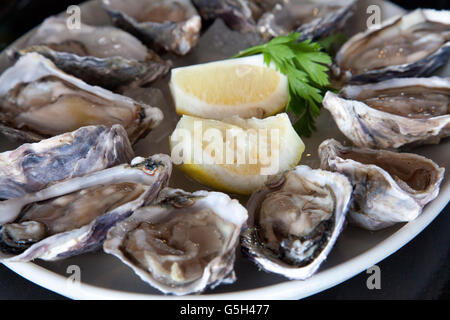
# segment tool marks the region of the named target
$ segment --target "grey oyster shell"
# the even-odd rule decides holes
[[[161,47],[168,51],[181,55],[187,54],[196,44],[198,40],[201,28],[201,19],[196,10],[189,0],[102,0],[103,6],[107,11],[115,25],[134,35],[150,47]]]
[[[432,78],[401,78],[388,80],[374,84],[368,84],[360,86],[348,86],[343,88],[339,94],[328,92],[324,97],[323,106],[330,111],[338,127],[351,142],[359,147],[382,148],[398,148],[404,146],[412,146],[422,144],[437,143],[443,138],[450,136],[450,116],[449,112],[450,90],[450,78],[430,77]]]
[[[437,164],[425,157],[409,153],[399,153],[383,150],[376,150],[343,146],[333,138],[325,141],[319,147],[319,154],[321,161],[321,168],[341,173],[349,178],[353,186],[352,204],[348,215],[352,223],[368,230],[377,230],[391,226],[397,223],[411,221],[419,215],[426,204],[436,198],[439,192],[439,188],[444,176],[444,168],[439,168]]]
[[[71,131],[86,125],[107,125],[120,124],[125,128],[132,143],[145,136],[150,130],[158,125],[163,119],[163,113],[158,109],[99,87],[89,85],[83,81],[61,71],[49,60],[37,53],[32,52],[23,56],[0,76],[0,122],[3,126],[9,128],[7,134],[29,141],[35,141]]]
[[[328,255],[335,243],[344,225],[345,217],[350,204],[352,190],[352,186],[346,177],[338,173],[316,169],[301,165],[282,175],[273,177],[264,188],[252,195],[247,205],[249,213],[248,227],[241,236],[241,247],[243,252],[263,270],[279,274],[290,279],[304,280],[314,274]]]
[[[0,153],[0,199],[7,199],[21,197],[28,193],[39,191],[54,182],[83,175],[124,163],[128,163],[133,158],[134,154],[126,132],[121,125],[114,125],[110,128],[103,126],[91,126],[83,127],[73,132],[66,133],[31,144],[24,144],[16,149]]]
[[[449,61],[450,53],[450,11],[440,11],[428,9],[419,9],[400,17],[395,17],[384,22],[378,27],[371,28],[364,32],[355,35],[342,46],[336,57],[336,64],[333,68],[334,74],[345,82],[362,83],[380,81],[398,77],[418,77],[430,75]]]
[[[301,33],[300,41],[308,39],[314,40],[319,38],[324,37],[336,32],[342,28],[347,20],[353,15],[355,0],[337,0],[333,1],[325,0],[287,0],[278,2],[271,11],[267,12],[258,20],[257,29],[266,40],[282,35],[286,35],[293,31]]]
[[[92,26],[81,23],[80,29],[68,29],[65,18],[50,17],[42,23],[28,40],[23,50],[12,49],[8,51],[9,56],[16,59],[28,52],[36,52],[53,61],[58,68],[92,85],[97,85],[113,91],[120,91],[124,88],[138,86],[145,86],[167,73],[171,66],[171,62],[165,62],[154,53],[148,50],[140,41],[130,34],[114,27],[108,26]]]
[[[255,31],[256,25],[252,6],[252,2],[245,0],[193,0],[192,2],[197,8],[203,19],[208,20],[212,20],[218,18],[222,19],[230,29],[242,32],[248,32]]]
[[[29,193],[19,198],[11,199],[0,202],[0,261],[28,261],[38,258],[45,260],[58,260],[100,248],[108,230],[119,221],[123,220],[139,207],[148,204],[156,198],[160,190],[167,185],[172,169],[172,165],[169,156],[160,154],[146,158],[135,158],[131,164],[124,164],[60,182],[34,193]]]
[[[230,199],[228,195],[217,192],[198,191],[193,193],[189,193],[179,189],[166,188],[162,190],[158,198],[153,204],[138,209],[128,218],[119,223],[109,231],[103,247],[105,252],[114,255],[127,265],[144,281],[166,294],[182,295],[204,291],[208,287],[214,287],[222,283],[230,283],[235,281],[234,266],[235,256],[241,230],[247,219],[247,210],[236,200]]]

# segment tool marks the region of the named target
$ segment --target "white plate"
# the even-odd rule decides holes
[[[426,206],[422,214],[414,221],[376,232],[370,232],[357,228],[347,227],[338,240],[329,257],[314,276],[304,281],[289,281],[281,277],[260,271],[238,251],[235,268],[238,281],[230,285],[222,285],[213,290],[208,290],[203,294],[183,297],[165,296],[142,281],[127,267],[114,257],[100,252],[86,254],[55,262],[13,263],[4,264],[9,268],[29,280],[41,286],[70,298],[79,299],[296,299],[306,297],[336,285],[360,273],[393,253],[412,239],[428,225],[441,211],[450,200],[450,184],[448,174],[450,167],[450,141],[448,139],[441,144],[419,148],[413,151],[432,159],[447,170],[439,196],[432,202]],[[129,92],[130,96],[140,98],[162,108],[165,114],[165,122],[136,146],[136,154],[144,156],[160,152],[169,153],[168,138],[178,120],[168,92],[167,78],[155,85],[160,91],[146,89]],[[203,35],[199,44],[193,52],[183,59],[175,59],[175,65],[188,65],[226,58],[252,44],[252,37],[243,38],[240,34],[222,30],[223,24],[216,23]],[[310,139],[304,140],[307,147],[302,163],[314,167],[318,167],[317,147],[324,139],[333,137],[341,141],[345,140],[336,127],[328,112],[324,110],[318,122],[319,131]],[[82,5],[82,20],[87,23],[99,25],[109,23],[109,19],[97,3],[91,1]],[[366,12],[369,1],[360,0],[356,16],[348,24],[348,29],[354,32],[363,29],[368,16]],[[206,188],[175,170],[170,185],[192,191]],[[401,9],[387,2],[370,0],[370,4],[380,4],[383,19],[401,13]],[[69,267],[75,265],[81,268],[81,283],[74,285],[68,279],[72,274]],[[16,148],[15,144],[2,140],[0,144],[0,151]],[[0,72],[10,64],[3,53],[0,57]],[[12,45],[21,47],[27,34]],[[450,65],[441,74],[450,75]],[[211,33],[213,27],[222,34]],[[239,198],[245,205],[246,198]]]

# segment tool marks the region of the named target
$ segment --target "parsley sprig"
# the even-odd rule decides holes
[[[243,57],[262,53],[264,57],[264,62],[269,66],[272,61],[278,70],[287,76],[289,85],[289,100],[286,109],[294,113],[297,119],[293,126],[301,136],[309,137],[316,130],[315,123],[315,118],[320,115],[320,109],[323,97],[330,83],[327,72],[332,62],[331,56],[324,52],[320,44],[309,40],[298,42],[301,33],[290,33],[289,35],[276,37],[267,43],[249,48],[238,53],[235,57]]]

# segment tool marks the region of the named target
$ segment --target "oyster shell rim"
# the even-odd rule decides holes
[[[348,147],[344,146],[335,139],[326,139],[320,145],[318,149],[319,156],[321,160],[321,168],[327,170],[344,174],[354,186],[353,178],[348,177],[344,172],[343,166],[348,165],[358,169],[367,168],[367,172],[372,171],[378,173],[385,181],[392,190],[392,196],[401,200],[404,207],[406,205],[403,201],[410,200],[412,206],[415,206],[416,211],[407,212],[404,218],[399,215],[391,219],[381,220],[364,212],[359,212],[353,211],[351,206],[348,211],[348,216],[354,224],[363,228],[373,231],[379,230],[401,222],[407,222],[416,219],[422,212],[424,206],[438,196],[440,189],[440,185],[444,178],[445,168],[441,168],[432,160],[420,155],[412,153],[402,153],[386,150],[380,150],[356,147]],[[426,189],[411,193],[400,186],[388,171],[375,164],[365,164],[352,159],[345,159],[339,156],[339,148],[344,152],[347,150],[358,150],[359,152],[375,154],[380,153],[386,153],[392,156],[396,155],[405,156],[422,161],[430,165],[436,170],[436,180],[434,184],[429,183]],[[364,203],[364,207],[368,204],[368,208],[372,208],[374,204],[378,204],[378,201],[373,201],[373,204],[366,202]],[[357,189],[353,186],[352,198],[352,203],[359,198],[353,196]],[[341,170],[337,169],[337,165],[341,165]],[[395,213],[392,207],[390,213]],[[365,188],[366,197],[368,190]]]
[[[21,57],[16,63],[5,70],[0,76],[0,82],[7,84],[0,86],[0,96],[7,96],[8,93],[22,83],[30,83],[51,75],[75,87],[95,95],[108,101],[116,100],[133,107],[137,105],[141,107],[140,113],[133,123],[134,128],[132,136],[128,132],[129,128],[126,128],[130,141],[133,144],[146,135],[148,131],[158,126],[164,118],[164,114],[160,109],[147,104],[138,102],[126,96],[118,94],[98,86],[91,85],[76,77],[66,73],[58,68],[52,61],[41,55],[35,52],[30,52]],[[29,72],[25,73],[25,76],[15,77],[16,73],[19,72],[20,68],[27,68]],[[9,128],[13,131],[27,134],[28,131],[10,127],[2,123],[2,125]],[[36,134],[31,130],[32,135],[41,136],[43,139],[48,138],[44,135]],[[33,68],[37,71],[32,72]]]
[[[82,227],[59,233],[53,235],[45,238],[35,243],[19,254],[13,255],[5,253],[0,251],[0,262],[27,262],[36,259],[51,261],[62,259],[83,253],[95,250],[101,247],[107,232],[111,227],[111,223],[102,222],[112,217],[113,221],[113,226],[130,215],[138,208],[155,200],[161,191],[168,183],[172,170],[172,163],[169,156],[162,154],[156,154],[147,158],[155,158],[159,161],[163,169],[156,179],[148,174],[142,169],[134,169],[135,165],[123,164],[81,176],[61,181],[42,190],[35,193],[45,193],[49,188],[53,188],[61,183],[67,183],[74,179],[78,182],[86,177],[90,177],[120,170],[126,170],[133,169],[135,172],[132,178],[133,182],[142,183],[145,189],[143,193],[137,198],[131,201],[125,203],[101,215]],[[63,241],[63,246],[57,241]],[[73,190],[82,190],[78,187]],[[96,185],[97,181],[90,184]],[[124,178],[129,180],[129,176]],[[20,200],[20,198],[10,200]],[[96,238],[100,235],[100,239]],[[107,229],[104,230],[105,225]]]
[[[308,278],[315,273],[326,258],[333,247],[343,228],[345,223],[345,218],[351,202],[352,187],[348,178],[339,173],[318,169],[313,169],[305,165],[299,165],[289,171],[285,171],[283,178],[287,172],[292,172],[302,177],[325,186],[326,175],[338,179],[340,183],[333,183],[334,209],[332,216],[334,220],[333,230],[325,245],[313,261],[306,265],[301,267],[292,266],[278,259],[265,255],[265,249],[252,241],[258,241],[257,236],[253,228],[255,211],[257,211],[260,200],[267,194],[279,187],[280,184],[274,188],[266,186],[253,194],[248,201],[247,206],[249,212],[248,227],[241,235],[241,249],[245,255],[257,265],[265,271],[279,274],[291,280],[303,280]],[[339,199],[337,194],[342,193],[343,199]]]
[[[343,57],[345,51],[355,43],[372,34],[378,32],[384,28],[390,27],[398,22],[402,22],[403,17],[410,17],[422,13],[425,19],[429,19],[434,14],[438,16],[438,22],[445,21],[450,21],[450,10],[445,10],[425,9],[419,8],[406,13],[394,16],[383,21],[379,25],[356,34],[349,39],[338,51],[335,58],[335,62],[331,68],[333,75],[345,80],[348,83],[366,83],[382,81],[397,77],[408,76],[424,77],[431,74],[447,63],[445,62],[440,63],[433,66],[434,60],[444,55],[444,57],[450,53],[450,39],[437,51],[424,58],[413,63],[407,63],[399,65],[393,65],[379,69],[371,70],[355,75],[348,71],[343,72],[340,67]],[[444,14],[446,13],[449,19],[445,20]],[[436,21],[431,19],[431,21]]]
[[[101,0],[101,5],[111,18],[114,25],[135,36],[150,48],[155,45],[163,48],[168,51],[172,51],[177,54],[184,55],[190,52],[196,45],[199,39],[202,25],[201,17],[196,8],[190,1],[180,0],[187,5],[189,4],[192,8],[189,9],[191,15],[184,20],[175,22],[168,21],[160,23],[151,21],[141,22],[138,21],[133,17],[126,13],[111,7],[109,0]],[[147,34],[146,27],[158,28],[165,27],[171,27],[173,36],[178,40],[171,44],[164,44],[157,41]],[[192,43],[187,44],[184,37],[178,38],[178,34],[184,32],[189,32]]]
[[[221,192],[200,190],[191,193],[183,190],[166,187],[159,193],[158,197],[152,204],[138,209],[130,216],[117,224],[108,231],[106,238],[103,244],[103,249],[105,253],[113,255],[130,268],[138,275],[140,279],[165,294],[172,294],[178,296],[201,292],[207,288],[213,288],[222,283],[233,283],[236,279],[234,271],[234,266],[241,230],[247,219],[247,210],[237,200],[233,199],[227,194]],[[185,286],[173,287],[154,279],[151,273],[134,264],[121,249],[121,245],[128,232],[134,228],[136,224],[152,218],[158,221],[159,216],[163,215],[164,210],[177,210],[181,208],[164,201],[177,193],[196,198],[195,204],[190,204],[189,207],[199,206],[211,209],[222,218],[236,226],[232,236],[227,245],[227,249],[221,256],[217,256],[207,264],[200,279],[195,280]],[[212,207],[208,202],[212,197],[224,206],[222,207],[215,202],[216,206]],[[237,214],[231,216],[226,209],[229,208]],[[148,208],[156,210],[156,213],[145,211]],[[225,262],[225,267],[218,267]],[[140,211],[145,212],[139,217]],[[218,213],[216,209],[220,209]]]
[[[323,101],[323,107],[330,112],[339,130],[356,146],[383,149],[392,148],[396,149],[406,145],[436,143],[436,139],[446,138],[440,133],[450,126],[450,114],[437,116],[426,118],[412,118],[383,111],[373,108],[362,101],[358,101],[355,97],[343,97],[341,93],[347,93],[354,96],[355,91],[371,88],[385,88],[404,87],[400,84],[394,85],[394,83],[404,83],[412,85],[411,83],[424,81],[421,85],[431,88],[441,85],[446,86],[450,89],[450,78],[444,78],[435,76],[427,78],[395,78],[379,82],[374,84],[356,85],[344,86],[338,94],[328,91],[325,95]],[[370,129],[370,124],[376,122],[383,131]]]

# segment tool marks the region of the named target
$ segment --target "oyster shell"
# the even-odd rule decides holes
[[[102,0],[103,6],[111,17],[114,24],[119,27],[133,34],[144,42],[148,46],[158,46],[163,48],[168,51],[183,55],[187,54],[196,44],[198,40],[201,28],[201,19],[196,10],[189,0]]]
[[[439,192],[439,187],[444,175],[445,170],[432,161],[422,156],[408,153],[398,153],[389,151],[350,147],[345,147],[332,138],[324,141],[319,147],[319,154],[321,161],[321,168],[341,173],[348,177],[353,185],[352,204],[348,214],[351,221],[358,226],[371,230],[378,230],[395,224],[395,223],[411,221],[419,215],[426,204],[436,198]]]
[[[38,258],[46,260],[56,260],[98,249],[106,236],[107,231],[117,222],[127,217],[137,208],[154,200],[161,189],[167,185],[172,166],[170,159],[167,155],[154,155],[146,159],[142,158],[135,158],[131,165],[124,164],[60,182],[34,193],[29,193],[21,197],[0,202],[0,261],[28,261]]]
[[[384,22],[380,26],[355,35],[344,44],[336,56],[336,64],[333,69],[334,73],[345,81],[356,82],[374,82],[399,77],[412,77],[429,76],[439,68],[448,62],[450,54],[450,11],[440,11],[428,9],[419,9],[400,17],[395,17]]]
[[[353,7],[357,1],[353,0],[337,0],[333,1],[325,0],[287,0],[278,2],[270,12],[266,12],[259,20],[257,26],[258,31],[260,32],[264,39],[269,40],[274,37],[287,34],[292,31],[301,33],[300,41],[308,39],[317,39],[338,31],[353,14]]]
[[[324,97],[323,106],[330,111],[336,123],[345,136],[358,146],[376,148],[398,148],[405,145],[432,143],[438,143],[440,139],[450,136],[450,115],[449,111],[450,91],[450,78],[430,77],[432,78],[403,78],[387,80],[376,84],[369,84],[361,86],[348,86],[343,88],[339,95],[329,92]]]
[[[110,128],[103,126],[91,126],[83,127],[73,132],[66,133],[31,144],[24,144],[16,149],[0,153],[0,199],[7,199],[21,197],[27,193],[36,192],[46,187],[49,183],[79,176],[131,161],[134,154],[125,130],[119,125],[114,125]]]
[[[213,287],[225,282],[233,282],[235,278],[233,267],[241,228],[247,219],[247,210],[236,200],[231,200],[226,194],[215,192],[198,191],[193,193],[188,193],[182,190],[166,188],[161,193],[153,204],[136,210],[131,216],[118,224],[109,231],[104,246],[104,251],[114,255],[134,270],[141,279],[163,292],[178,295],[202,291],[208,287]]]
[[[80,29],[68,29],[65,18],[50,17],[42,23],[28,40],[23,50],[10,50],[8,54],[15,59],[29,52],[38,52],[54,62],[56,66],[65,72],[73,75],[92,85],[97,85],[111,90],[118,91],[125,87],[146,85],[168,72],[171,66],[171,62],[165,62],[154,53],[150,51],[135,37],[117,28],[109,26],[92,26],[81,23]]]
[[[255,30],[256,25],[254,17],[254,11],[251,9],[257,9],[259,12],[259,7],[252,6],[252,3],[246,0],[192,0],[193,3],[197,8],[203,19],[208,20],[212,20],[218,18],[222,19],[230,29],[242,32],[250,32]]]
[[[252,195],[247,205],[249,212],[249,228],[241,235],[241,246],[244,253],[260,267],[266,271],[280,274],[290,279],[304,279],[311,276],[325,259],[332,248],[343,227],[346,213],[350,203],[352,188],[348,180],[344,175],[318,169],[314,170],[306,166],[301,165],[281,176],[276,176],[261,190]]]
[[[163,115],[159,109],[140,103],[97,86],[92,86],[79,79],[65,73],[58,69],[51,61],[36,53],[28,53],[17,61],[15,65],[6,70],[0,77],[0,122],[3,126],[11,128],[8,133],[15,132],[17,137],[23,138],[29,141],[34,141],[75,130],[80,127],[88,125],[106,125],[121,124],[126,130],[132,144],[145,135],[162,121]]]

